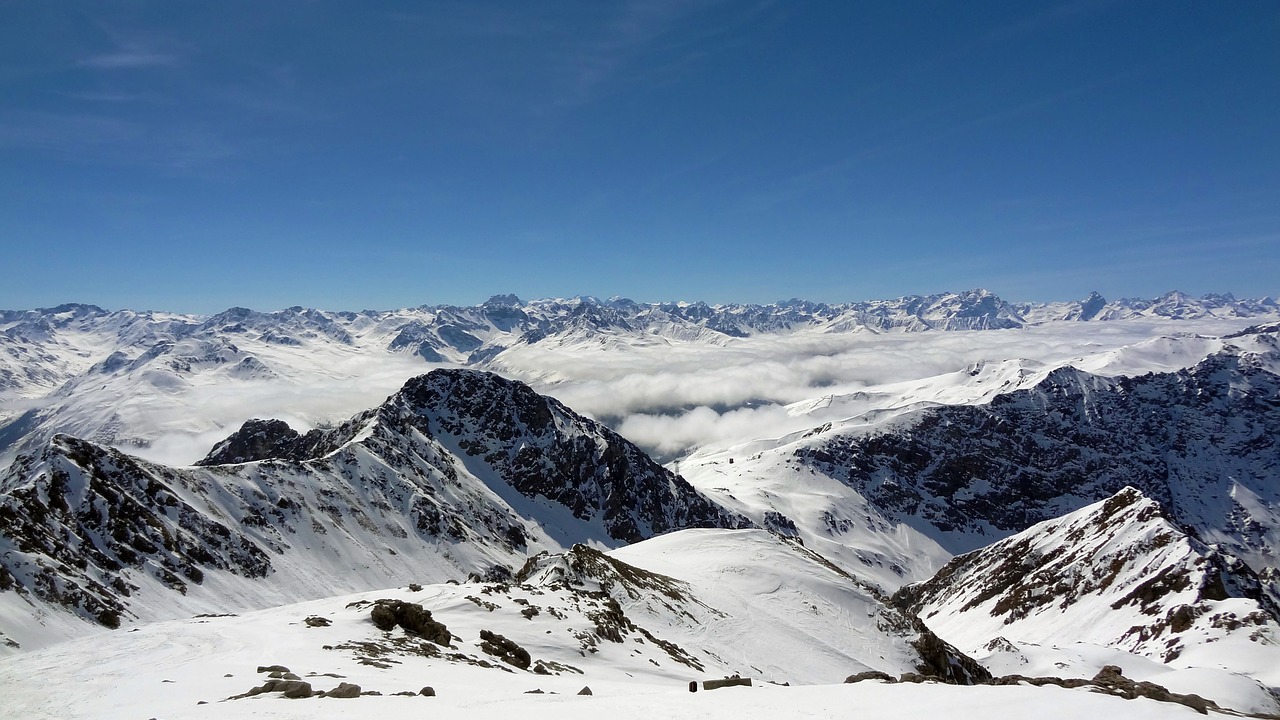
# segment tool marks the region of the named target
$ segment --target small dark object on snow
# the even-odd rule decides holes
[[[412,592],[419,592],[423,590],[423,586],[419,584],[415,583],[409,583],[408,589]]]
[[[533,690],[527,691],[523,694],[545,694],[543,690],[539,689],[535,689]]]
[[[689,691],[692,693],[696,693],[698,689],[698,683],[695,679],[695,681],[690,681],[689,686]]]
[[[867,680],[881,680],[890,683],[897,683],[897,679],[884,672],[874,670],[870,670],[848,676],[843,683],[855,683]]]
[[[704,681],[702,685],[704,690],[710,690],[735,686],[752,686],[752,680],[749,678],[743,678],[737,675],[721,679]]]
[[[304,619],[304,623],[309,627],[325,627],[329,626],[333,623],[330,619],[319,616],[310,616]]]
[[[290,672],[289,668],[281,665],[272,665],[268,666],[258,666],[257,671],[258,673],[271,672]]]
[[[584,686],[576,695],[583,696],[589,696],[594,695],[589,687],[590,686]]]
[[[295,680],[269,679],[261,686],[255,687],[240,695],[233,696],[227,699],[240,699],[270,692],[280,692],[284,697],[293,699],[311,697],[314,693],[311,686],[308,682]]]
[[[436,693],[433,687],[429,686],[424,686],[419,692],[418,694],[425,697],[435,697]]]

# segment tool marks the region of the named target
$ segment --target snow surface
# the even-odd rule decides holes
[[[848,654],[872,657],[887,671],[902,667],[902,647],[860,632],[872,614],[866,594],[814,569],[812,560],[764,534],[727,532],[679,533],[618,551],[618,555],[677,573],[697,592],[678,601],[659,593],[637,593],[626,613],[652,635],[631,634],[618,644],[592,635],[591,605],[576,604],[588,597],[533,580],[524,585],[462,584],[393,589],[311,601],[238,616],[200,617],[156,623],[0,659],[1,716],[17,718],[186,718],[419,717],[423,714],[488,718],[531,717],[732,717],[737,718],[891,716],[991,717],[991,713],[1071,719],[1098,715],[1132,718],[1191,717],[1189,708],[1141,699],[1132,701],[1060,688],[837,684],[839,675],[866,667]],[[420,603],[454,635],[452,659],[415,654],[422,641],[411,640],[398,629],[385,634],[371,625],[367,603],[384,597]],[[273,694],[230,700],[266,679],[255,668],[278,664],[288,667],[320,691],[348,681],[383,696],[287,700]],[[551,675],[538,675],[501,664],[480,649],[480,630],[490,630],[519,643],[535,659],[554,663]],[[688,693],[688,682],[725,676],[731,670],[756,680],[753,687]],[[675,661],[666,649],[643,637],[658,637],[708,661],[702,670]],[[819,684],[785,687],[765,682],[770,674]],[[395,697],[430,685],[438,697]],[[328,619],[328,627],[310,627],[305,618]],[[591,698],[575,695],[584,685],[592,689]],[[530,618],[522,614],[531,606],[540,610]]]

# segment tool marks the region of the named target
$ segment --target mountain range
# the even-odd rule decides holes
[[[1280,533],[1280,310],[1273,301],[1171,293],[1154,301],[1015,304],[975,291],[841,306],[795,301],[766,306],[494,298],[480,306],[355,313],[231,310],[210,318],[69,306],[0,314],[4,391],[0,423],[0,666],[81,642],[198,614],[229,638],[242,626],[227,613],[278,613],[308,600],[320,636],[358,664],[473,668],[531,657],[513,672],[562,676],[649,673],[650,680],[735,673],[768,682],[827,683],[850,678],[925,676],[960,684],[997,682],[996,674],[1057,663],[1079,681],[1117,683],[1103,665],[1126,664],[1174,693],[1199,693],[1246,712],[1280,712],[1272,693],[1280,684],[1280,571],[1274,549]],[[678,352],[714,367],[720,358],[748,368],[762,348],[794,362],[854,362],[860,348],[932,348],[928,362],[880,384],[816,377],[791,404],[743,402],[714,412],[722,423],[763,413],[785,431],[772,436],[749,424],[663,464],[618,433],[634,420],[604,424],[551,396],[674,382],[672,373],[638,360]],[[385,601],[391,609],[419,603],[455,631],[448,652],[365,631],[361,614]],[[1011,353],[936,373],[941,352],[967,344]],[[176,422],[193,438],[181,464],[137,457],[164,446]],[[265,413],[227,423],[257,398]],[[699,414],[676,406],[667,419],[685,423]],[[612,362],[630,373],[603,383]]]

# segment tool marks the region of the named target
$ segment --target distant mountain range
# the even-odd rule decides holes
[[[818,326],[830,332],[1006,329],[1059,321],[1112,321],[1144,316],[1184,319],[1207,317],[1261,317],[1280,313],[1280,306],[1271,298],[1239,301],[1229,294],[1212,294],[1197,298],[1173,291],[1153,300],[1131,299],[1107,301],[1096,293],[1081,301],[1049,303],[1009,303],[988,291],[980,290],[854,303],[829,304],[795,300],[772,304],[638,303],[621,297],[603,301],[592,297],[523,301],[512,295],[495,296],[479,306],[429,306],[393,311],[330,312],[296,307],[269,313],[236,307],[210,317],[157,312],[107,311],[93,305],[65,304],[54,308],[20,311],[0,309],[0,388],[29,397],[54,388],[95,363],[99,372],[110,372],[163,355],[185,368],[203,364],[229,365],[226,371],[247,374],[270,372],[236,356],[235,340],[242,338],[289,347],[316,341],[416,354],[431,362],[483,363],[511,345],[588,333],[655,334],[686,339],[698,337],[738,337]]]

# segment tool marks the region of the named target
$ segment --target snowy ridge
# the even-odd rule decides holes
[[[1255,573],[1244,563],[1183,533],[1166,515],[1159,504],[1133,488],[1125,488],[1112,497],[950,561],[932,580],[898,590],[895,602],[914,611],[938,634],[961,647],[976,651],[998,639],[1055,646],[1086,643],[1122,650],[1176,667],[1223,668],[1255,677],[1274,687],[1280,686],[1280,624],[1276,606],[1267,598]]]
[[[69,436],[57,436],[40,455],[20,458],[0,484],[0,602],[30,605],[44,613],[66,609],[106,626],[201,610],[253,607],[350,590],[390,585],[407,576],[436,581],[472,574],[507,576],[533,552],[562,549],[581,541],[612,547],[677,528],[699,526],[742,527],[750,523],[716,506],[612,432],[519,384],[477,371],[441,370],[413,380],[378,409],[363,413],[316,439],[313,456],[302,459],[255,458],[253,462],[188,468],[166,468]],[[41,641],[39,629],[7,624],[2,630],[18,643]]]
[[[1273,480],[1280,468],[1276,439],[1280,434],[1280,377],[1276,376],[1277,336],[1264,333],[1248,347],[1229,347],[1187,370],[1128,378],[1105,378],[1070,368],[1056,369],[1031,388],[996,395],[985,405],[933,407],[900,414],[887,423],[830,428],[784,448],[808,467],[851,486],[889,518],[910,523],[954,552],[963,552],[1113,494],[1130,484],[1162,502],[1177,521],[1195,528],[1206,541],[1221,543],[1260,569],[1276,566],[1275,550],[1280,531],[1280,494]]]

